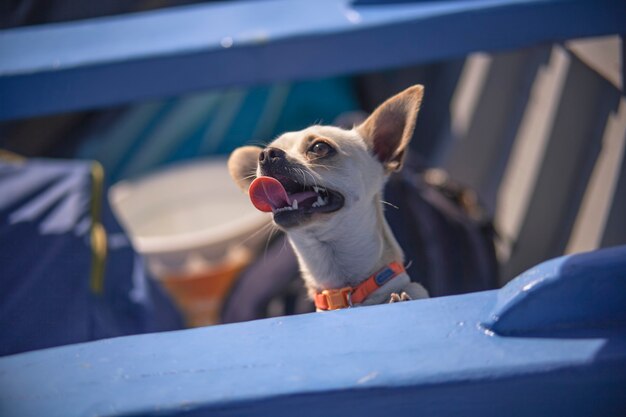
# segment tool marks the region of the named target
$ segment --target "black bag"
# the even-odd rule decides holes
[[[420,283],[428,290],[431,297],[450,295],[498,288],[498,265],[495,252],[494,240],[496,236],[491,218],[480,204],[474,191],[450,179],[444,171],[437,169],[427,169],[413,156],[407,160],[404,170],[391,176],[385,189],[385,200],[387,204],[385,215],[389,224],[405,254],[405,264],[412,280]],[[270,316],[302,313],[314,310],[312,302],[307,302],[306,291],[299,276],[295,255],[282,234],[269,244],[268,248],[238,279],[224,305],[222,319],[225,323],[256,319]]]
[[[0,150],[0,356],[63,345],[139,333],[177,330],[183,327],[182,319],[169,298],[147,271],[142,259],[133,249],[128,238],[115,217],[107,200],[100,165],[92,162],[39,159],[26,159]]]
[[[386,210],[386,217],[395,236],[405,253],[405,263],[410,266],[407,270],[413,281],[419,282],[428,290],[431,297],[464,293],[498,288],[498,267],[494,242],[496,235],[491,218],[479,203],[477,195],[474,191],[449,178],[445,171],[438,169],[423,169],[417,162],[405,167],[402,172],[392,175],[385,190],[385,200],[394,206]]]

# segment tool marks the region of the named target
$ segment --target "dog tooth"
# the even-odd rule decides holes
[[[274,211],[274,213],[278,213],[286,211],[293,211],[294,209],[293,207],[289,206],[284,206],[286,207],[279,208]]]
[[[295,210],[296,209],[298,209],[298,201],[294,199],[292,203],[292,204],[291,208]]]

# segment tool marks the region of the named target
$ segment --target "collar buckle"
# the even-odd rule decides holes
[[[352,287],[343,287],[345,288],[337,289],[325,290],[321,293],[326,299],[328,310],[333,310],[340,309],[348,307],[352,307]]]

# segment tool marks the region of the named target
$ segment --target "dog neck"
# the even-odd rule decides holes
[[[358,215],[346,216],[337,222],[330,222],[325,226],[289,231],[288,237],[297,255],[303,277],[310,292],[315,292],[325,289],[355,286],[391,262],[396,261],[402,263],[404,256],[384,217],[380,194],[376,194],[372,203]]]

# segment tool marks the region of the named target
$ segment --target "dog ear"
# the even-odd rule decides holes
[[[245,192],[247,192],[251,182],[255,179],[259,155],[262,149],[262,148],[254,146],[245,146],[236,149],[232,152],[228,160],[228,169],[231,176],[238,186]]]
[[[382,104],[360,125],[356,129],[382,164],[387,172],[397,171],[401,169],[406,148],[412,137],[418,112],[421,104],[424,89],[422,85],[415,85],[388,99]]]

